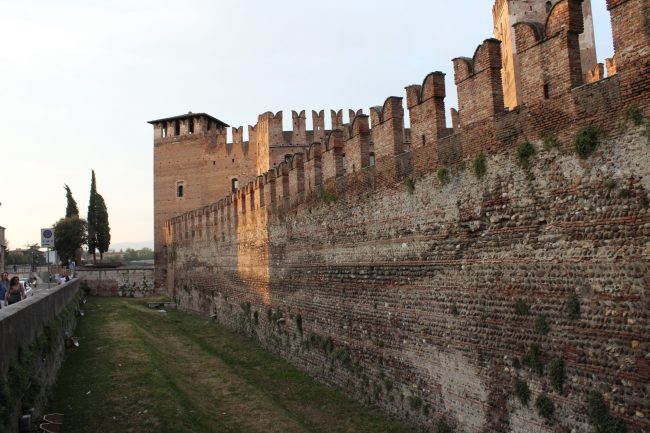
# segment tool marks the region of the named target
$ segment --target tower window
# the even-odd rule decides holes
[[[165,122],[163,122],[161,126],[161,136],[162,138],[166,138],[167,136],[167,123]]]
[[[174,135],[178,136],[179,134],[180,136],[180,122],[177,118],[174,123]]]
[[[184,195],[184,183],[183,181],[179,181],[176,185],[176,194],[178,198],[182,198]]]
[[[375,156],[374,152],[371,152],[369,155],[369,166],[374,166],[375,164]]]
[[[544,97],[545,99],[549,99],[550,95],[549,90],[549,84],[544,84],[543,89]]]
[[[188,134],[193,134],[194,132],[194,120],[195,119],[191,118],[189,119],[188,120]]]
[[[235,192],[238,188],[238,179],[236,178],[232,178],[231,183],[231,188],[232,192]]]

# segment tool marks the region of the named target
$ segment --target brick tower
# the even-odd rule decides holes
[[[518,106],[521,102],[520,68],[515,43],[513,25],[519,22],[527,22],[544,24],[548,15],[556,4],[562,0],[496,0],[493,9],[494,37],[502,41],[502,78],[505,107],[512,108]],[[581,57],[583,77],[586,77],[588,72],[596,67],[597,63],[592,13],[591,0],[583,0],[584,31],[580,36]]]
[[[188,114],[149,121],[154,127],[154,249],[156,265],[156,286],[160,287],[164,275],[159,275],[163,249],[167,246],[163,230],[165,220],[179,214],[211,203],[229,192],[241,182],[255,175],[257,162],[257,152],[242,145],[241,139],[235,143],[227,144],[227,124],[207,114],[189,112]]]

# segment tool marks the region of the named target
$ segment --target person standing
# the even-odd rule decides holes
[[[5,293],[5,301],[7,301],[7,304],[10,305],[25,299],[26,295],[25,290],[21,284],[18,275],[11,278],[8,290]]]
[[[1,309],[3,305],[4,307],[5,294],[9,287],[9,282],[8,273],[4,271],[1,275],[0,280],[0,307]]]

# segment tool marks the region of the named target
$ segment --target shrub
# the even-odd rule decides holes
[[[573,142],[575,151],[580,158],[584,159],[591,155],[594,152],[598,145],[598,131],[595,127],[591,126],[587,126],[578,130],[575,134]]]
[[[442,418],[441,418],[436,421],[434,428],[435,433],[452,433],[453,431],[452,427]]]
[[[526,142],[517,146],[516,151],[517,156],[519,165],[524,169],[529,168],[529,158],[533,155],[535,151],[533,146],[530,142]]]
[[[472,166],[472,170],[476,177],[480,179],[480,178],[484,177],[487,171],[486,159],[485,155],[481,152],[474,160]]]
[[[570,320],[574,321],[578,319],[580,315],[580,304],[577,296],[574,293],[567,301],[567,315]]]
[[[298,332],[302,335],[303,334],[302,319],[301,314],[297,314],[295,318],[296,327]]]
[[[327,336],[327,337],[321,340],[321,348],[324,352],[328,354],[332,352],[334,348],[334,346],[333,341],[331,337]]]
[[[625,433],[627,429],[624,423],[619,419],[611,416],[601,393],[591,391],[588,397],[588,406],[587,411],[590,419],[595,428],[596,433]]]
[[[551,383],[554,389],[559,392],[562,392],[565,377],[564,362],[562,358],[555,358],[548,364],[549,378]]]
[[[615,189],[618,185],[617,181],[613,179],[608,179],[605,183],[605,187],[609,190],[611,191]]]
[[[527,366],[533,371],[539,375],[543,375],[544,368],[543,364],[541,360],[541,350],[537,344],[532,344],[529,351],[522,359],[522,363]]]
[[[539,415],[547,419],[547,420],[552,418],[554,411],[554,406],[552,401],[545,394],[541,394],[535,401],[535,406]]]
[[[437,177],[441,185],[445,185],[449,183],[450,179],[449,178],[449,170],[444,167],[437,170]]]
[[[528,315],[529,313],[529,306],[523,299],[519,298],[515,301],[514,307],[516,314],[521,315]]]
[[[559,147],[559,142],[556,136],[552,135],[547,135],[543,137],[543,146],[544,150],[550,150],[550,149]]]
[[[417,396],[409,396],[408,398],[408,402],[411,409],[412,410],[417,410],[421,407],[423,403],[421,398]]]
[[[535,331],[541,334],[544,335],[548,334],[550,328],[546,320],[546,316],[542,315],[541,315],[539,316],[538,316],[535,322]]]
[[[513,384],[514,392],[518,399],[522,405],[527,406],[530,400],[530,390],[528,386],[526,381],[517,377],[516,377]]]
[[[416,182],[414,178],[410,177],[406,179],[405,184],[410,194],[413,194],[415,187]]]
[[[336,196],[332,193],[328,191],[321,185],[318,186],[319,194],[323,201],[327,203],[331,203],[336,201]]]
[[[635,126],[640,126],[643,121],[643,115],[639,109],[638,107],[628,107],[625,112],[625,116],[627,120],[632,122]]]
[[[351,360],[350,353],[345,349],[338,348],[332,352],[332,359],[336,361],[339,361],[342,365],[346,366],[350,364]]]

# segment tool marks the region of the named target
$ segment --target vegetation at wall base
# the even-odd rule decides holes
[[[628,107],[625,111],[625,118],[636,126],[640,126],[642,123],[644,118],[642,113],[641,112],[638,107]]]
[[[530,158],[535,152],[533,145],[529,142],[525,142],[517,146],[516,151],[517,156],[518,160],[518,164],[524,169],[528,169],[530,164]]]
[[[409,193],[412,194],[414,193],[415,189],[416,180],[412,177],[410,177],[405,180],[405,184]]]
[[[408,401],[410,409],[414,411],[419,409],[422,405],[423,403],[422,399],[418,396],[414,396],[412,395],[408,397]]]
[[[513,382],[514,393],[522,405],[528,406],[530,399],[530,390],[526,381],[516,376]]]
[[[541,376],[544,371],[544,366],[541,360],[541,351],[539,345],[535,344],[531,344],[529,352],[525,354],[522,358],[522,364],[527,366],[534,372]]]
[[[475,176],[480,179],[484,177],[487,172],[487,164],[485,155],[481,152],[474,160],[472,164],[472,170]]]
[[[580,303],[578,298],[576,294],[571,295],[567,301],[566,307],[567,313],[567,317],[572,321],[577,320],[580,316]]]
[[[536,318],[535,325],[535,329],[537,333],[544,335],[549,334],[547,333],[551,330],[544,315],[541,315]]]
[[[440,418],[435,422],[434,429],[435,433],[452,433],[453,431],[452,427],[447,423],[445,419],[441,418]]]
[[[515,312],[517,315],[526,316],[524,315],[529,315],[529,307],[525,300],[518,298],[515,302],[514,306]]]
[[[301,314],[297,314],[295,318],[296,327],[299,334],[302,335],[303,333],[302,318]]]
[[[555,358],[549,363],[548,368],[549,379],[551,384],[555,390],[561,393],[563,389],[563,386],[565,378],[565,371],[564,360],[561,358]]]
[[[559,147],[560,144],[558,138],[554,135],[546,135],[542,138],[543,144],[543,146],[544,150],[548,151],[555,148]]]
[[[437,170],[437,177],[441,185],[443,186],[448,184],[450,180],[449,175],[449,170],[445,167],[444,167]]]
[[[580,158],[585,159],[593,153],[598,146],[598,131],[596,127],[592,126],[588,126],[578,130],[575,134],[573,142],[575,151]]]
[[[548,420],[550,420],[554,413],[554,405],[552,401],[549,397],[544,394],[540,394],[537,398],[535,402],[535,406],[538,414]]]
[[[625,433],[627,430],[626,426],[622,420],[614,417],[610,414],[609,409],[603,398],[602,394],[598,392],[593,391],[589,393],[587,402],[588,402],[587,412],[591,421],[595,428],[595,433]]]
[[[328,191],[321,185],[319,185],[318,190],[319,190],[319,194],[322,200],[326,203],[332,203],[336,202],[337,198],[334,194]]]

